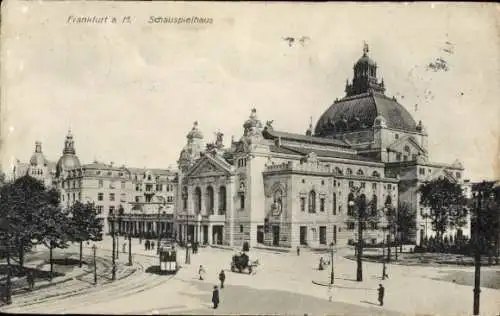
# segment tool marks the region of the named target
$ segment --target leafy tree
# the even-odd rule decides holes
[[[19,264],[22,269],[24,263],[25,251],[31,248],[32,246],[40,243],[40,238],[47,229],[39,224],[41,223],[42,210],[49,207],[56,207],[59,203],[59,194],[53,189],[47,190],[43,183],[30,176],[24,176],[11,183],[7,183],[2,187],[0,197],[0,206],[1,204],[0,215],[3,218],[8,218],[8,233],[3,232],[7,237],[6,242],[10,245],[9,249],[15,249],[19,258]]]
[[[409,240],[411,234],[415,232],[416,228],[416,210],[411,208],[409,204],[405,202],[400,202],[398,205],[398,209],[397,213],[396,222],[398,232],[401,234],[401,239],[406,241]]]
[[[40,209],[37,224],[37,232],[35,236],[39,242],[49,248],[50,254],[50,279],[52,279],[53,269],[53,249],[58,248],[67,248],[71,236],[70,231],[70,221],[67,212],[63,211],[61,207],[48,204]]]
[[[466,200],[463,194],[461,186],[457,183],[452,182],[446,178],[438,178],[422,185],[419,189],[421,203],[424,207],[428,207],[430,210],[429,214],[427,215],[430,220],[433,229],[436,233],[436,239],[442,241],[443,236],[448,228],[459,228],[465,226],[467,215]]]
[[[71,241],[79,242],[80,248],[80,268],[82,264],[83,242],[90,240],[95,241],[102,240],[102,235],[103,225],[101,221],[98,217],[98,213],[94,204],[89,202],[85,204],[78,201],[69,208],[70,220],[70,227]]]

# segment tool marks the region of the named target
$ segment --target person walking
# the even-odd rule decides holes
[[[149,250],[149,240],[146,240],[144,246],[145,244],[145,249],[146,251]]]
[[[297,250],[297,256],[300,256],[300,246],[297,246],[296,252]]]
[[[385,293],[385,289],[382,284],[379,284],[378,293],[378,299],[380,306],[383,306],[384,295]]]
[[[219,279],[221,283],[221,289],[224,288],[225,275],[224,270],[221,270],[220,274],[219,275]]]
[[[155,248],[155,242],[153,241],[152,240],[150,250],[154,250]]]
[[[215,285],[213,289],[212,297],[213,307],[215,309],[217,309],[218,306],[220,301],[219,292],[218,287]]]
[[[205,271],[202,265],[200,265],[199,270],[199,280],[204,280],[204,277]]]
[[[126,249],[127,243],[125,243],[127,242],[123,243],[122,248],[122,252],[125,253],[126,253]]]
[[[27,280],[30,292],[31,291],[32,291],[34,287],[34,276],[32,271],[29,271],[27,275]]]

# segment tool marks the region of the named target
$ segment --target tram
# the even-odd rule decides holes
[[[171,242],[162,242],[160,246],[159,254],[160,264],[160,273],[165,274],[176,274],[179,269],[177,258],[177,251],[175,245],[175,243]]]

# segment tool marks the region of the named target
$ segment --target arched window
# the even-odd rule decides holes
[[[338,167],[335,167],[335,172],[340,175],[344,174],[343,173],[342,170]]]
[[[388,195],[385,202],[385,205],[388,206],[392,205],[392,199],[390,195]]]
[[[374,194],[372,197],[371,204],[371,210],[372,216],[376,216],[377,210],[377,195]]]
[[[348,175],[352,175],[353,173],[352,169],[348,168],[346,170],[346,174]]]
[[[354,205],[351,206],[349,202],[354,201],[354,195],[351,191],[351,193],[349,193],[347,201],[347,210],[348,216],[353,216],[354,214]]]
[[[359,176],[365,175],[364,174],[364,172],[360,169],[359,168],[356,174]]]
[[[316,194],[314,190],[311,190],[309,194],[309,212],[311,213],[315,213],[316,211]]]
[[[379,178],[380,177],[380,173],[377,171],[373,171],[372,176],[375,177]]]
[[[407,145],[405,146],[404,147],[404,151],[403,160],[406,161],[410,159],[411,155],[411,151],[409,146]]]
[[[198,187],[196,187],[194,194],[194,209],[196,214],[199,214],[201,211],[202,204],[201,200],[202,196],[201,193],[201,189]]]
[[[182,196],[183,206],[183,210],[186,210],[187,208],[188,194],[188,190],[186,186],[184,186],[182,190]]]
[[[210,186],[207,187],[206,196],[206,210],[207,214],[212,215],[214,214],[214,191],[212,187]]]
[[[219,189],[218,200],[218,204],[219,214],[221,215],[225,214],[226,208],[226,188],[225,186],[221,186]]]
[[[283,194],[281,189],[277,189],[274,193],[274,199],[273,208],[274,212],[279,213],[281,213],[282,209],[282,198]]]

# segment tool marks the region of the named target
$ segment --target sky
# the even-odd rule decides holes
[[[387,95],[396,97],[428,130],[430,161],[447,163],[460,159],[466,168],[465,176],[473,180],[500,178],[500,89],[500,37],[499,6],[492,4],[460,4],[434,3],[417,4],[255,3],[70,2],[14,1],[2,2],[1,89],[1,160],[3,169],[8,171],[14,160],[28,161],[34,149],[34,141],[41,141],[45,157],[56,162],[62,153],[66,133],[71,129],[80,161],[88,164],[95,160],[133,167],[165,168],[174,167],[194,121],[198,121],[206,141],[214,141],[216,130],[224,133],[224,141],[228,146],[232,135],[238,140],[243,132],[243,124],[254,106],[261,121],[274,120],[273,127],[278,130],[304,134],[311,118],[314,124],[335,99],[343,97],[346,79],[352,80],[352,66],[362,54],[363,43],[368,42],[369,54],[378,64],[378,77],[384,79]],[[150,16],[204,17],[212,19],[212,24],[149,24]],[[117,17],[118,23],[95,24],[67,23],[69,16]],[[446,62],[447,70],[434,71],[426,66],[440,58]],[[302,44],[296,41],[290,46],[284,37],[307,38]],[[125,16],[131,16],[131,23],[120,23]]]

